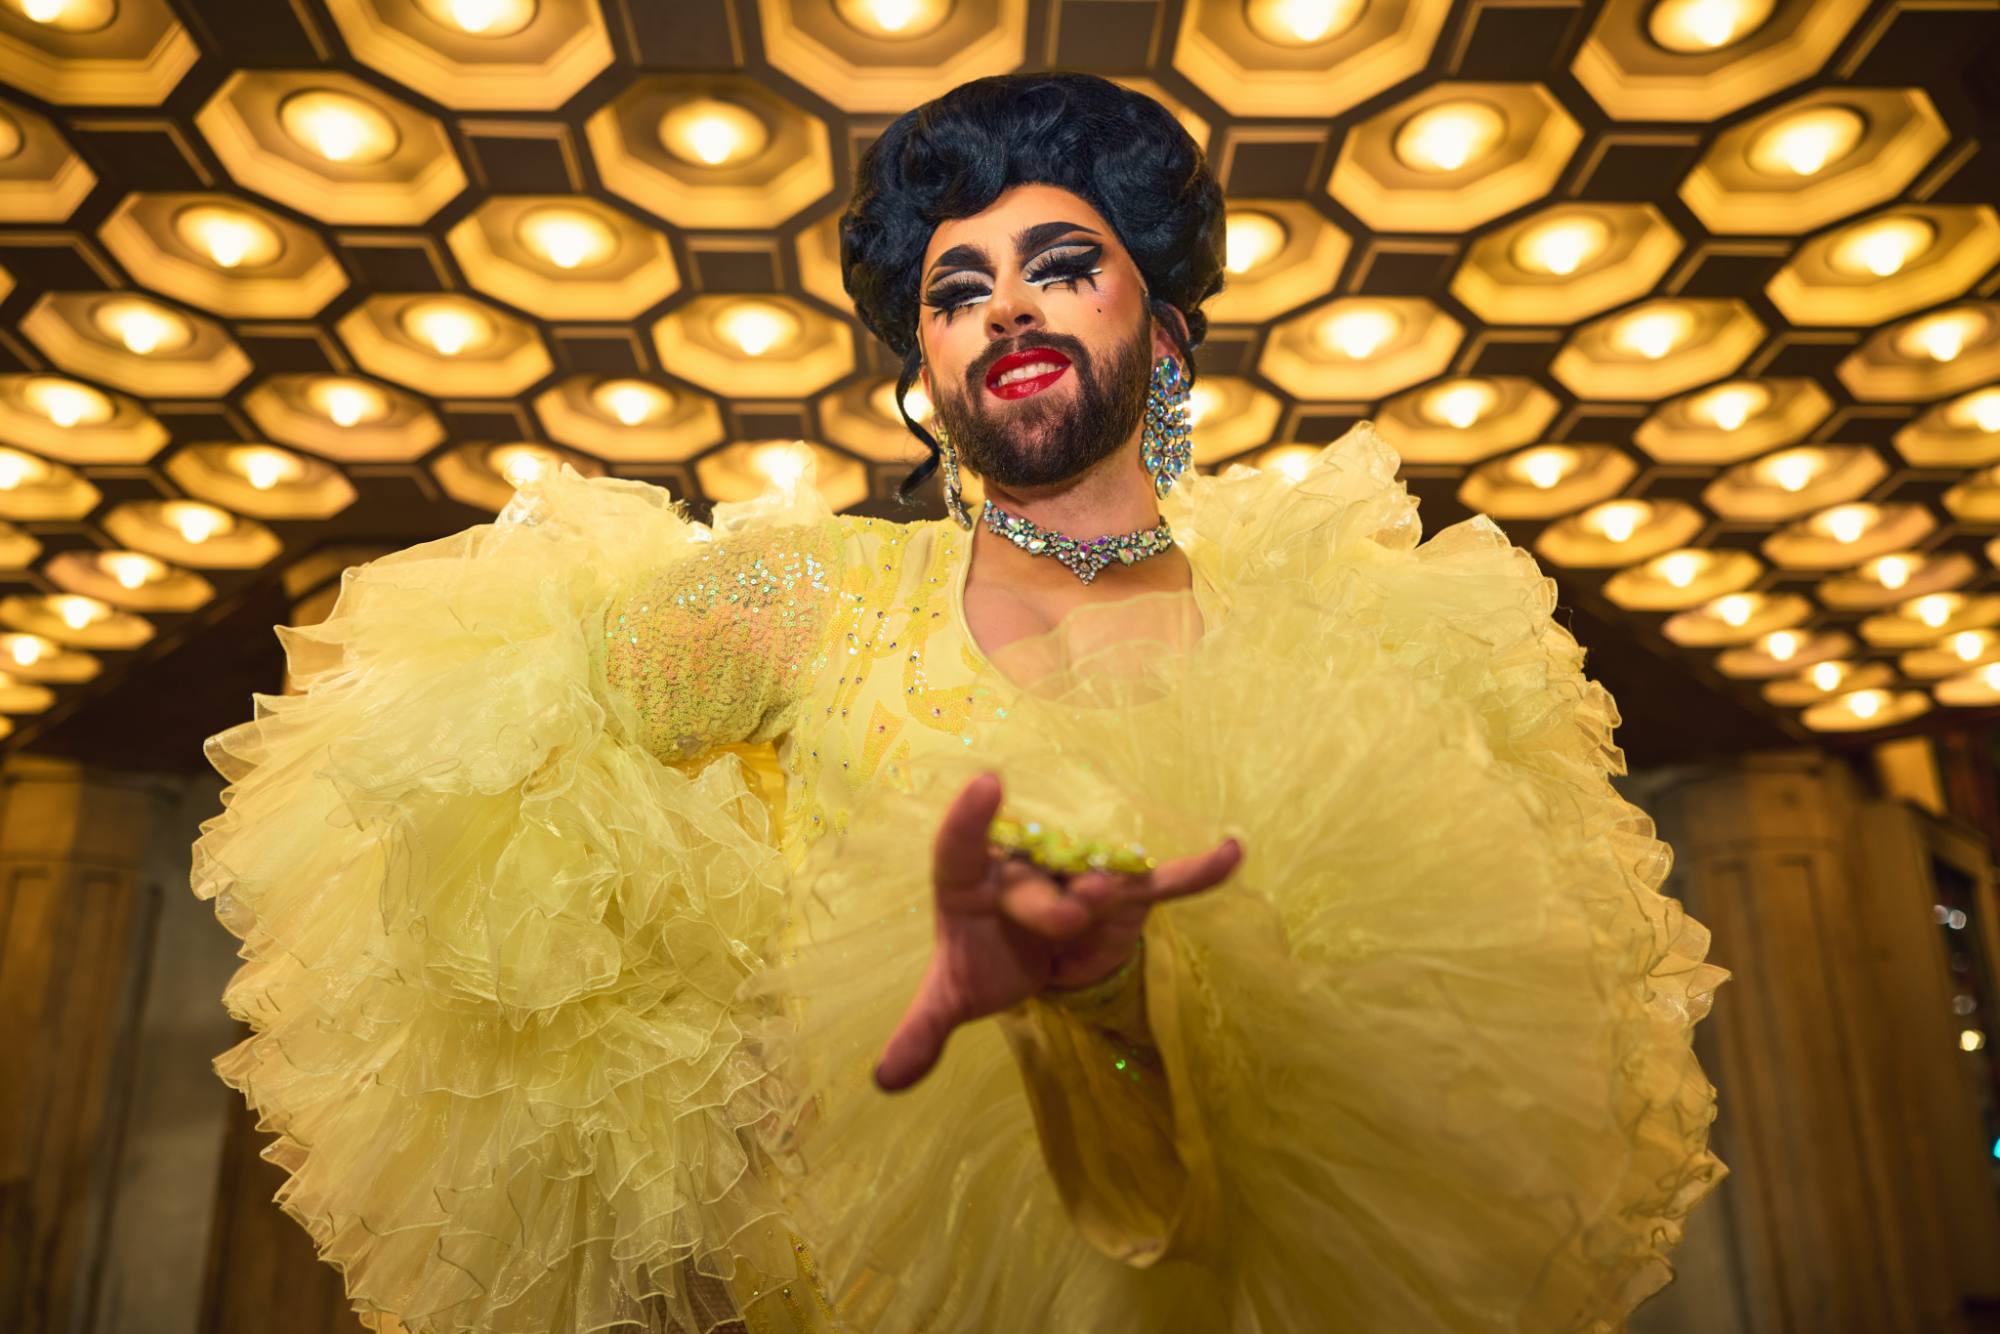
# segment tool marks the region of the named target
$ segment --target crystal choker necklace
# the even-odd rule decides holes
[[[981,515],[990,530],[1031,554],[1053,556],[1086,584],[1113,561],[1127,566],[1170,549],[1173,544],[1170,527],[1164,516],[1154,528],[1080,541],[1008,513],[987,499]]]

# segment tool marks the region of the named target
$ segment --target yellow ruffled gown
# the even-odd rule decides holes
[[[1706,1146],[1715,1101],[1688,1044],[1720,981],[1704,929],[1658,892],[1670,851],[1614,789],[1616,709],[1553,616],[1553,583],[1483,517],[1423,540],[1392,449],[1363,424],[1304,472],[1187,476],[1163,506],[1195,570],[1195,590],[1090,609],[988,661],[962,617],[970,537],[944,521],[903,524],[829,514],[809,477],[690,524],[657,486],[561,471],[522,489],[499,520],[350,569],[325,623],[278,629],[300,694],[256,697],[256,718],[210,738],[207,754],[231,785],[195,847],[193,886],[245,945],[224,1001],[254,1032],[215,1063],[256,1109],[289,1178],[278,1199],[342,1273],[355,1310],[426,1331],[581,1334],[604,1329],[907,1332],[1607,1331],[1666,1280],[1687,1212],[1726,1172]],[[1142,981],[1092,1011],[1035,1001],[955,1034],[937,1071],[910,1093],[882,1095],[868,1076],[929,955],[928,843],[945,802],[978,767],[1001,771],[1013,809],[1178,854],[1238,833],[1248,857],[1222,888],[1154,910]]]

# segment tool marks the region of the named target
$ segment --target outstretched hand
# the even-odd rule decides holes
[[[988,772],[968,781],[944,816],[934,846],[935,941],[933,954],[914,999],[886,1046],[875,1073],[878,1086],[893,1092],[914,1085],[933,1069],[951,1032],[958,1026],[999,1012],[1047,989],[1084,987],[1117,971],[1137,947],[1152,904],[1209,890],[1227,877],[1242,859],[1241,845],[1230,838],[1209,851],[1162,864],[1145,875],[1093,871],[1066,878],[992,846],[987,832],[1003,798],[1000,778]]]

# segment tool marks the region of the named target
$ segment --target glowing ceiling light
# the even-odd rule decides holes
[[[811,461],[810,449],[801,441],[767,444],[752,450],[749,461],[751,466],[773,483],[785,488],[795,487],[803,477]]]
[[[280,127],[297,143],[330,162],[352,165],[365,165],[388,159],[398,147],[399,135],[393,120],[368,102],[350,94],[328,90],[306,90],[286,98],[279,110]]]
[[[206,254],[219,268],[232,269],[245,266],[257,267],[273,261],[283,252],[283,242],[280,233],[262,220],[238,208],[212,205],[198,205],[179,211],[172,224],[178,237],[191,248]]]
[[[1748,623],[1757,608],[1759,599],[1749,594],[1737,593],[1718,598],[1708,607],[1709,613],[1733,627],[1740,627]]]
[[[1801,635],[1793,631],[1781,630],[1765,635],[1761,642],[1762,651],[1774,661],[1783,662],[1791,660],[1796,655],[1803,643]]]
[[[244,476],[257,490],[268,490],[274,486],[299,479],[306,473],[303,462],[292,454],[265,446],[255,446],[231,451],[230,466]]]
[[[45,659],[59,655],[61,650],[54,642],[39,635],[23,633],[17,633],[4,636],[6,653],[21,667],[31,667]]]
[[[1905,606],[1904,611],[1932,628],[1938,628],[1946,624],[1963,601],[1954,594],[1938,593],[1918,598]]]
[[[66,429],[82,424],[97,424],[110,420],[116,413],[116,406],[107,396],[95,389],[77,382],[51,377],[38,377],[27,382],[22,392],[28,403],[57,426]]]
[[[1456,380],[1438,386],[1425,394],[1421,402],[1421,412],[1427,419],[1462,430],[1470,428],[1493,409],[1499,398],[1498,392],[1490,383],[1480,380]]]
[[[1905,329],[1897,341],[1898,350],[1910,357],[1924,356],[1939,362],[1948,362],[1955,359],[1968,343],[1984,335],[1988,331],[1989,319],[1977,309],[1960,309],[1940,313],[1921,320]]]
[[[1186,405],[1186,420],[1190,427],[1199,426],[1203,419],[1211,415],[1220,404],[1220,397],[1212,387],[1206,384],[1199,384],[1189,391],[1189,395]]]
[[[1407,166],[1418,171],[1447,172],[1458,170],[1492,152],[1505,136],[1507,125],[1501,111],[1485,102],[1458,100],[1438,104],[1414,115],[1398,130],[1393,152]]]
[[[23,129],[18,121],[3,111],[0,111],[0,162],[16,156],[25,146],[26,138]]]
[[[903,399],[904,408],[912,419],[921,422],[926,420],[934,413],[934,405],[921,386],[912,386]],[[1206,405],[1212,402],[1215,396],[1212,386],[1199,385],[1190,393],[1190,423],[1194,422],[1207,410]]]
[[[1720,49],[1740,41],[1754,33],[1768,21],[1775,6],[1775,0],[1663,0],[1653,8],[1648,25],[1649,36],[1661,47],[1679,53],[1703,53]]]
[[[1893,590],[1900,589],[1906,585],[1919,562],[1907,555],[1885,555],[1872,562],[1869,568],[1874,580],[1886,589]]]
[[[177,351],[194,342],[194,330],[187,320],[162,306],[144,300],[113,300],[98,305],[93,313],[93,321],[101,332],[116,338],[135,355],[147,355],[157,351]]]
[[[1580,459],[1574,450],[1563,446],[1549,445],[1529,450],[1515,458],[1512,471],[1539,489],[1552,489],[1580,465]]]
[[[1810,670],[1810,675],[1813,685],[1823,692],[1829,693],[1836,689],[1845,678],[1846,672],[1842,664],[1831,661],[1823,661],[1814,665]]]
[[[1801,492],[1826,466],[1827,460],[1819,450],[1808,446],[1780,452],[1761,461],[1756,467],[1756,472],[1763,480],[1791,493]]]
[[[1978,631],[1966,630],[1953,635],[1950,640],[1952,651],[1963,661],[1970,663],[1975,661],[1984,654],[1986,647],[1986,638]]]
[[[70,630],[81,630],[94,623],[111,617],[114,611],[109,605],[95,598],[74,594],[50,596],[47,605]]]
[[[515,35],[526,28],[538,12],[535,0],[420,0],[421,5],[436,22],[470,35],[493,38]]]
[[[2000,690],[2000,662],[1986,665],[1981,674],[1982,681],[1989,689]]]
[[[1390,309],[1370,305],[1340,311],[1319,323],[1317,331],[1322,343],[1353,359],[1360,360],[1372,355],[1397,335],[1403,328],[1402,316]]]
[[[1253,210],[1229,212],[1226,223],[1225,268],[1232,274],[1246,273],[1267,262],[1282,250],[1286,242],[1287,232],[1282,222],[1270,214]]]
[[[1601,256],[1610,244],[1611,232],[1604,220],[1592,215],[1578,214],[1545,221],[1524,231],[1514,243],[1512,254],[1515,264],[1524,270],[1560,276],[1572,275],[1585,263]]]
[[[234,517],[216,507],[199,502],[181,501],[170,501],[163,504],[160,512],[163,522],[177,531],[183,540],[190,544],[198,545],[234,526]]]
[[[1687,341],[1694,329],[1694,318],[1685,308],[1672,306],[1654,306],[1631,313],[1621,319],[1611,328],[1610,339],[1614,346],[1650,360],[1660,360]]]
[[[761,118],[743,105],[704,97],[684,103],[663,115],[659,131],[662,144],[672,153],[691,164],[714,167],[754,157],[768,145],[771,133]]]
[[[780,344],[790,342],[800,334],[801,326],[797,317],[784,308],[761,302],[739,302],[730,306],[721,316],[718,325],[722,335],[751,357],[761,356]]]
[[[1875,717],[1881,710],[1886,701],[1884,692],[1877,690],[1859,690],[1851,693],[1845,697],[1845,702],[1851,713],[1858,718],[1865,719]]]
[[[1702,395],[1689,404],[1692,412],[1724,431],[1736,431],[1749,419],[1769,407],[1773,397],[1768,389],[1752,382],[1739,382],[1721,386]]]
[[[1651,507],[1647,502],[1636,500],[1615,500],[1598,505],[1588,512],[1587,522],[1613,543],[1622,543],[1628,540],[1637,529],[1651,515]]]
[[[1345,33],[1360,17],[1365,7],[1365,0],[1251,0],[1246,7],[1246,16],[1253,31],[1265,40],[1284,46],[1306,45],[1325,41]]]
[[[69,7],[69,0],[22,0],[22,9],[26,16],[35,22],[49,24],[58,21]]]
[[[1710,560],[1704,553],[1686,550],[1667,553],[1652,562],[1655,571],[1669,584],[1678,588],[1688,588]]]
[[[951,7],[947,0],[835,0],[835,8],[840,18],[853,28],[869,36],[906,39],[925,35],[940,26],[948,15]]]
[[[0,491],[12,491],[24,484],[33,484],[45,481],[51,473],[48,464],[35,456],[11,449],[0,448]]]
[[[1969,426],[1988,434],[2000,433],[2000,387],[1991,387],[1968,395],[1953,403],[1947,413],[1948,420],[1959,426]]]
[[[106,27],[117,14],[116,0],[14,0],[14,7],[30,21],[68,33],[77,33],[93,31]]]
[[[404,309],[400,321],[406,332],[443,356],[454,357],[468,350],[477,350],[492,342],[496,335],[495,327],[484,313],[475,308],[447,300],[417,302]]]
[[[97,565],[127,590],[136,590],[148,583],[163,578],[167,572],[166,566],[155,558],[131,551],[101,552],[97,558]]]
[[[624,426],[635,427],[663,416],[672,404],[670,396],[658,387],[638,380],[624,379],[607,381],[595,387],[591,396],[597,405]]]
[[[1852,228],[1835,242],[1828,254],[1828,264],[1838,272],[1854,275],[1891,276],[1931,248],[1936,238],[1936,228],[1927,220],[1911,217],[1890,217]]]
[[[1751,166],[1765,175],[1812,176],[1851,154],[1866,133],[1866,120],[1857,112],[1845,106],[1822,106],[1785,116],[1756,137],[1746,153]]]
[[[517,232],[527,248],[559,269],[570,270],[600,264],[614,255],[619,245],[616,233],[599,218],[581,210],[572,208],[537,208],[526,213],[517,225]]]
[[[556,468],[559,456],[545,447],[530,443],[520,443],[497,447],[486,453],[486,464],[509,485],[517,489],[537,481]]]
[[[307,397],[312,404],[338,426],[348,428],[365,421],[378,421],[389,414],[389,402],[381,391],[365,382],[339,379],[328,379],[315,382],[308,391]]]
[[[1843,544],[1850,544],[1858,540],[1879,518],[1879,512],[1874,506],[1865,504],[1850,504],[1831,508],[1816,515],[1809,521],[1809,526]]]

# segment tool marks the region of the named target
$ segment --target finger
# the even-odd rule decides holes
[[[1243,845],[1232,837],[1208,852],[1163,863],[1152,872],[1146,898],[1155,902],[1181,897],[1211,888],[1227,877],[1241,862]]]
[[[985,877],[990,860],[989,828],[1002,800],[1002,783],[995,773],[981,773],[964,785],[941,821],[934,845],[933,881],[940,892],[973,888]]]
[[[1025,870],[1011,874],[1003,886],[998,906],[1002,914],[1024,928],[1047,939],[1068,940],[1089,928],[1094,918],[1089,905],[1072,898],[1045,875]]]
[[[927,978],[886,1044],[874,1074],[877,1086],[888,1092],[895,1092],[915,1085],[935,1067],[953,1025]]]

